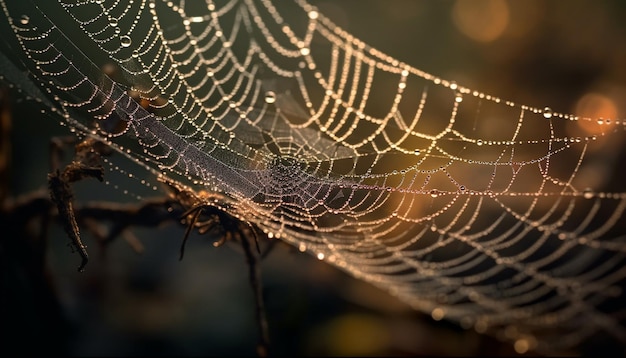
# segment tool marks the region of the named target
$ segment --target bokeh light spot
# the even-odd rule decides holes
[[[617,107],[613,100],[603,95],[596,93],[587,93],[580,98],[576,104],[575,109],[575,115],[582,119],[578,121],[579,127],[589,134],[599,134],[607,130],[610,124],[604,123],[599,125],[598,120],[615,119],[617,116]]]
[[[452,9],[452,18],[454,23],[460,32],[471,39],[480,42],[491,42],[502,36],[510,22],[510,15],[509,8],[505,1],[501,0],[457,0]]]

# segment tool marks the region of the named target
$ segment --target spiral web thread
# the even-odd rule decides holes
[[[577,346],[596,333],[607,334],[626,343],[624,299],[626,251],[623,220],[626,197],[617,169],[626,121],[583,118],[507,101],[426,73],[380,52],[338,27],[305,1],[234,0],[224,1],[60,0],[56,2],[0,2],[13,38],[5,41],[0,65],[4,79],[41,103],[79,134],[99,138],[160,176],[191,191],[208,190],[219,195],[217,205],[262,229],[271,238],[281,239],[387,291],[421,311],[528,347],[548,351]],[[608,174],[603,179],[594,174],[599,169]]]

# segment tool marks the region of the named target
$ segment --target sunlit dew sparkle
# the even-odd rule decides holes
[[[606,192],[604,177],[611,175],[616,158],[601,145],[624,134],[613,101],[594,93],[581,98],[577,111],[595,114],[583,120],[545,107],[523,106],[426,73],[370,47],[301,0],[299,12],[286,17],[279,1],[235,2],[233,7],[210,4],[194,9],[175,2],[149,3],[145,16],[121,0],[109,9],[109,1],[94,1],[105,13],[76,15],[82,7],[95,5],[91,1],[66,4],[65,9],[86,30],[84,49],[103,54],[112,62],[109,77],[80,70],[64,57],[65,49],[46,46],[48,41],[65,36],[53,25],[49,33],[31,37],[17,36],[36,84],[59,108],[71,132],[100,135],[127,156],[168,178],[177,178],[231,196],[236,204],[248,203],[255,209],[247,211],[219,206],[254,224],[269,238],[284,238],[300,251],[332,263],[393,293],[409,292],[402,298],[436,320],[462,318],[460,324],[481,333],[512,325],[506,338],[521,355],[541,344],[525,321],[562,320],[566,326],[582,313],[597,313],[603,320],[589,319],[590,327],[610,326],[626,335],[620,321],[585,295],[566,316],[554,311],[543,317],[547,307],[532,296],[546,288],[566,286],[570,279],[590,287],[609,287],[611,278],[591,276],[584,268],[573,268],[563,252],[572,247],[602,253],[612,277],[624,281],[626,274],[615,262],[624,262],[613,236],[623,218],[625,194]],[[468,14],[458,1],[454,7],[454,25],[475,41],[490,42],[505,34],[508,7],[497,1],[485,14]],[[507,286],[488,283],[476,291],[472,287],[497,280],[495,272],[513,271],[526,282],[505,278]],[[450,297],[426,298],[432,286],[465,302],[455,307]],[[38,17],[14,16],[11,25],[22,31]],[[467,246],[477,260],[464,262],[452,246]],[[550,249],[543,259],[552,272],[533,265],[530,258]],[[93,133],[91,123],[79,118],[84,113],[104,119]],[[122,78],[133,85],[133,91],[122,90],[108,78]],[[488,30],[477,31],[472,16],[491,21]],[[138,135],[140,150],[117,144]],[[488,308],[503,322],[486,320],[478,314]],[[111,165],[112,170],[136,181],[138,176]],[[519,224],[519,231],[501,229],[512,222]],[[590,163],[589,158],[606,158],[608,164]],[[564,290],[555,293],[571,303]],[[0,0],[11,11],[14,3]],[[538,238],[525,247],[526,237]],[[159,13],[166,10],[169,17],[166,21]],[[105,122],[116,129],[103,130]],[[154,187],[142,179],[143,187]]]

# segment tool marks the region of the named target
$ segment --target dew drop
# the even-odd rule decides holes
[[[132,40],[129,36],[125,35],[120,37],[121,46],[124,47],[128,47],[132,44]]]
[[[109,17],[109,22],[110,26],[115,27],[118,25],[118,19],[113,17]]]
[[[20,23],[23,25],[27,25],[29,23],[30,19],[27,15],[22,15],[20,19]]]
[[[583,192],[583,197],[586,199],[592,199],[594,196],[594,192],[590,189],[585,189]]]
[[[543,114],[544,118],[548,119],[552,118],[553,114],[552,109],[549,107],[545,107],[543,110]]]
[[[421,151],[420,153],[420,149],[415,149],[414,152],[415,155],[420,155]]]
[[[483,141],[481,140],[477,140],[476,143],[478,146],[482,146],[483,145]]]
[[[437,189],[432,189],[430,192],[430,196],[434,198],[438,197],[439,193]]]
[[[300,49],[300,53],[304,56],[306,56],[310,54],[310,49],[305,47]]]
[[[265,102],[269,104],[274,103],[275,103],[276,99],[276,94],[272,91],[267,91],[265,94]]]
[[[455,102],[460,103],[463,101],[463,97],[461,93],[457,93],[455,97]]]
[[[308,17],[311,19],[317,19],[319,15],[320,14],[316,11],[311,11],[308,13]]]
[[[134,58],[138,58],[139,56],[139,52],[136,50],[135,49],[132,53],[132,57]]]

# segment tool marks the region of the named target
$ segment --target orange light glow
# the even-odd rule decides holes
[[[610,125],[614,125],[614,120],[617,116],[617,108],[614,102],[609,98],[603,95],[595,93],[588,93],[579,99],[575,108],[575,115],[582,119],[577,122],[579,127],[589,134],[599,134],[606,131]]]
[[[457,0],[452,9],[452,18],[454,23],[461,33],[475,41],[482,42],[491,42],[501,37],[509,25],[510,19],[510,13],[509,8],[506,2],[502,0]]]

